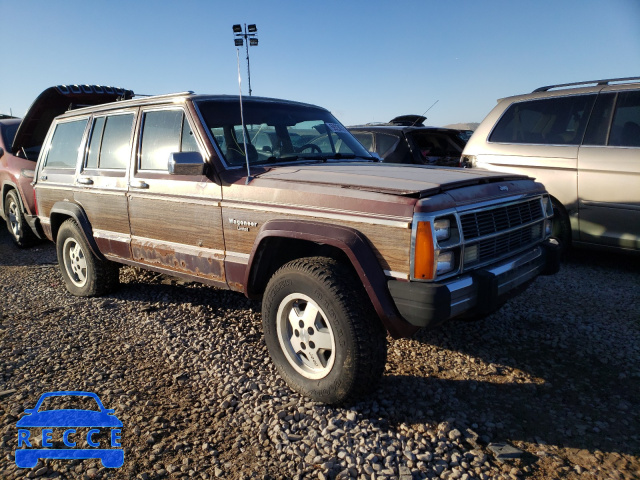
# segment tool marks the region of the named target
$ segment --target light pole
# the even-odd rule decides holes
[[[251,87],[249,53],[249,46],[258,46],[257,29],[256,24],[244,25],[244,33],[241,24],[233,24],[233,30],[235,37],[235,46],[238,47],[245,45],[246,47],[246,55],[248,74],[249,95],[251,96],[252,91]]]

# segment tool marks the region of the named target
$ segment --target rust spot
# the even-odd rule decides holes
[[[153,245],[149,242],[132,242],[131,247],[134,260],[141,263],[160,267],[182,273],[186,273],[199,277],[219,281],[224,281],[224,273],[223,258],[219,255],[207,255],[194,249],[192,254],[183,252],[179,252],[164,245]]]

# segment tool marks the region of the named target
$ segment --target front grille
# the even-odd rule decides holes
[[[488,210],[474,212],[461,215],[460,217],[463,234],[465,241],[467,241],[488,235],[511,229],[543,218],[541,203],[539,199],[534,199],[528,201]]]
[[[541,239],[542,231],[541,224],[537,223],[520,229],[479,241],[475,244],[478,246],[478,257],[477,261],[472,263],[484,263],[489,260],[501,257],[511,252],[519,250]]]

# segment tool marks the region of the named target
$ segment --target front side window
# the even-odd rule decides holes
[[[146,112],[144,116],[144,120],[140,156],[140,170],[158,170],[167,171],[169,155],[175,152],[186,152],[199,151],[193,132],[182,110],[163,110]]]
[[[577,95],[519,102],[511,105],[500,119],[489,138],[490,142],[559,145],[577,145],[581,142],[596,94],[592,95]]]
[[[60,123],[56,126],[50,145],[44,167],[61,168],[75,168],[79,151],[86,126],[88,122],[88,118],[76,121]]]
[[[347,159],[361,158],[371,160],[371,156],[361,144],[326,110],[310,106],[269,102],[248,101],[244,103],[244,114],[245,128],[243,132],[239,105],[237,101],[215,100],[198,101],[198,107],[227,164],[231,166],[243,166],[247,158],[251,164],[263,164],[277,162],[287,162],[299,160],[340,161]]]

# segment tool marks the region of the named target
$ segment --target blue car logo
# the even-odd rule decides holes
[[[43,394],[33,409],[25,409],[25,415],[17,422],[18,432],[18,447],[15,452],[15,463],[20,468],[33,468],[41,458],[58,459],[86,459],[99,458],[105,468],[117,468],[122,466],[124,461],[124,452],[120,443],[122,423],[114,414],[114,410],[106,409],[99,398],[95,393],[78,391],[58,391]],[[51,397],[86,397],[95,400],[100,410],[70,409],[60,409],[39,411],[44,401]],[[31,428],[42,428],[41,437],[41,447],[53,447],[53,429],[64,429],[62,440],[66,448],[32,448]],[[109,442],[110,448],[104,448],[96,438],[100,433],[100,428],[110,429]],[[75,428],[90,428],[84,436],[80,435]],[[90,448],[75,448],[84,444]]]

